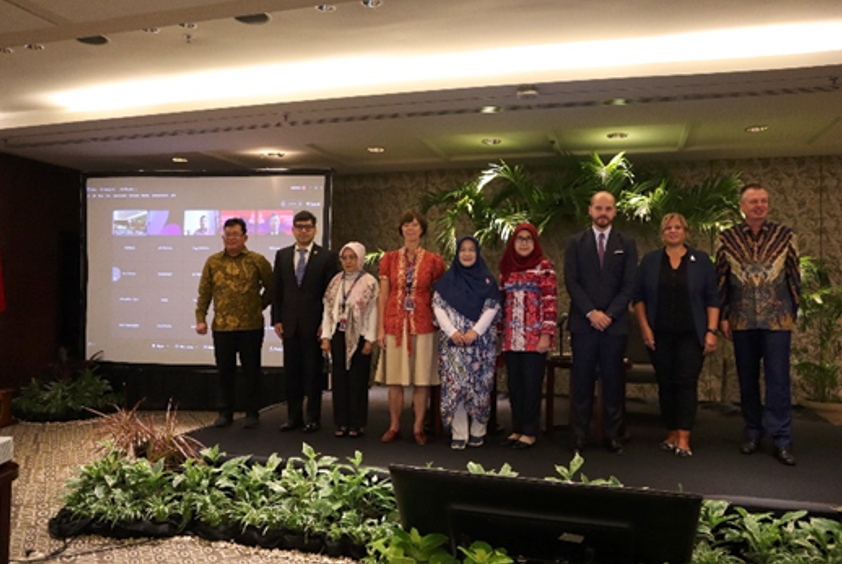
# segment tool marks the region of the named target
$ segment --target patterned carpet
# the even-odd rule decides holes
[[[63,483],[72,475],[73,469],[95,459],[98,440],[97,422],[92,420],[72,423],[21,423],[0,429],[0,435],[14,437],[14,458],[20,467],[20,476],[13,484],[12,524],[10,557],[14,562],[39,561],[45,556],[56,555],[48,561],[87,564],[143,564],[156,562],[185,564],[232,563],[290,563],[313,564],[338,561],[327,557],[289,551],[254,548],[226,542],[210,542],[191,537],[179,537],[162,540],[118,540],[92,536],[79,537],[68,542],[52,539],[48,533],[48,522],[62,507]],[[183,432],[209,425],[216,414],[208,412],[179,412],[178,419]],[[162,419],[164,414],[154,414]]]

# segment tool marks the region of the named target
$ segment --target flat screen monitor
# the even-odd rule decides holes
[[[223,250],[222,229],[227,218],[242,217],[247,225],[247,249],[263,254],[271,264],[278,249],[293,244],[292,221],[294,214],[305,209],[317,216],[317,241],[326,244],[329,239],[329,200],[330,176],[329,171],[293,171],[242,174],[210,175],[151,173],[86,177],[86,220],[87,279],[86,356],[103,351],[103,360],[128,363],[214,365],[212,335],[199,336],[195,331],[195,309],[200,277],[205,260],[212,254]],[[264,366],[281,366],[283,345],[273,332],[268,308],[264,313],[265,331],[263,359]],[[208,322],[214,317],[211,305]]]
[[[542,479],[504,477],[455,471],[392,465],[390,471],[402,523],[406,530],[413,527],[423,534],[436,533],[449,535],[454,553],[457,545],[468,546],[478,539],[506,549],[516,562],[539,562],[605,564],[684,564],[690,561],[694,544],[702,498],[693,494],[556,482]]]

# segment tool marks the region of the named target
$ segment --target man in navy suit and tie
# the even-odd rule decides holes
[[[313,243],[317,232],[315,216],[308,211],[300,211],[293,217],[293,234],[297,244],[279,250],[276,254],[274,268],[275,290],[272,311],[272,319],[276,333],[283,342],[285,385],[289,419],[279,429],[284,432],[302,428],[305,433],[317,432],[320,427],[321,397],[324,386],[320,343],[321,323],[323,312],[323,296],[329,282],[338,271],[336,254]],[[303,405],[305,395],[307,399],[306,412]]]
[[[629,327],[628,307],[634,291],[637,262],[637,249],[633,239],[612,229],[612,223],[616,215],[615,198],[608,192],[598,192],[592,197],[589,212],[592,222],[591,227],[571,237],[565,252],[565,282],[571,301],[568,321],[571,340],[573,366],[571,373],[573,393],[571,409],[574,451],[580,451],[586,446],[593,408],[594,390],[597,377],[601,378],[604,401],[603,424],[606,448],[618,454],[624,453],[622,444],[624,387],[623,360]]]

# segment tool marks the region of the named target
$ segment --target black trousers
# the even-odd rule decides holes
[[[313,334],[307,338],[295,337],[285,337],[283,342],[284,350],[284,364],[285,386],[289,422],[296,424],[307,423],[320,423],[322,393],[324,389],[323,357],[319,342]],[[307,397],[306,414],[304,410],[304,397]]]
[[[698,380],[704,361],[704,349],[699,343],[695,332],[681,333],[655,332],[655,350],[649,352],[655,371],[659,387],[659,402],[663,422],[667,430],[692,430],[695,422],[698,400]]]
[[[512,420],[512,432],[535,437],[540,433],[540,403],[546,363],[546,353],[506,351],[505,355]]]
[[[264,335],[263,328],[255,330],[243,331],[213,331],[214,352],[219,376],[218,399],[219,412],[230,417],[234,410],[235,384],[237,355],[239,354],[243,377],[243,388],[245,392],[244,404],[247,414],[257,415],[260,404],[261,353]]]
[[[602,389],[604,400],[603,427],[606,439],[620,438],[623,428],[624,394],[623,377],[623,359],[627,339],[627,335],[614,335],[599,331],[571,334],[571,344],[573,364],[571,375],[573,391],[573,402],[571,406],[574,437],[578,440],[587,440],[593,411],[594,393],[597,378],[602,379]]]
[[[350,369],[346,369],[345,333],[336,331],[331,342],[332,362],[332,392],[335,427],[340,428],[361,429],[367,425],[368,396],[368,387],[371,364],[371,355],[362,355],[362,349],[365,341],[361,337],[351,361]]]

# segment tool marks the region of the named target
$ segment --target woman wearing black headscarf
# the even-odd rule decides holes
[[[477,447],[483,445],[489,418],[495,370],[496,334],[493,326],[502,305],[495,280],[481,256],[479,243],[474,237],[464,237],[457,242],[457,254],[450,268],[434,286],[433,308],[442,334],[439,344],[440,359],[439,371],[442,387],[441,414],[443,422],[451,428],[452,437],[451,448],[462,451],[466,445]]]

